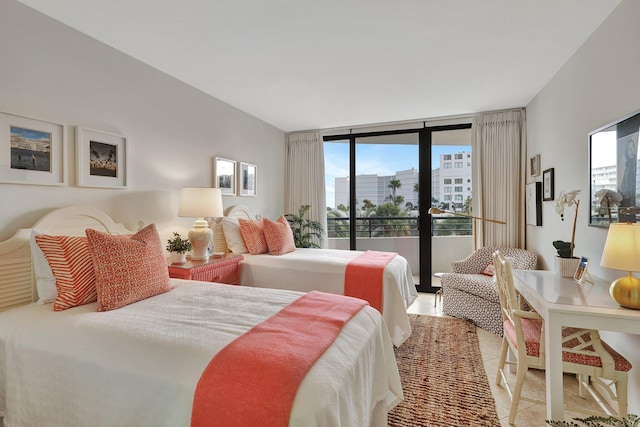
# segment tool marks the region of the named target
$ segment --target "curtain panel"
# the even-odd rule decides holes
[[[285,176],[285,209],[287,213],[297,213],[302,205],[310,205],[309,219],[317,221],[322,225],[324,237],[321,242],[316,242],[325,249],[327,244],[326,196],[325,192],[324,151],[323,140],[319,132],[298,132],[287,135],[286,143]]]
[[[490,246],[503,246],[517,248],[525,248],[525,212],[524,199],[526,179],[524,166],[526,162],[526,124],[525,109],[474,115],[472,125],[472,139],[474,170],[473,183],[474,187],[473,213],[477,216],[490,219],[505,221],[506,225],[478,221],[475,236],[477,247]]]

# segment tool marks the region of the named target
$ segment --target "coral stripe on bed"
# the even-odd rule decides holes
[[[358,299],[314,291],[304,295],[274,315],[237,338],[215,355],[204,371],[196,387],[192,412],[191,426],[287,426],[293,402],[300,384],[312,366],[337,337],[343,326],[367,303]]]
[[[350,261],[347,265],[345,273],[344,295],[360,298],[368,301],[371,306],[382,312],[383,296],[383,275],[386,265],[398,254],[391,252],[368,251]]]

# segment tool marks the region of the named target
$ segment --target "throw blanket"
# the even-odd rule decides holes
[[[347,264],[345,274],[344,295],[350,296],[366,300],[373,307],[382,313],[383,295],[383,275],[386,265],[398,254],[390,252],[367,251]]]
[[[196,387],[192,412],[191,426],[287,426],[295,397],[300,384],[312,366],[334,341],[346,323],[367,304],[363,301],[342,296],[313,291],[304,295],[268,319],[254,327],[233,341],[215,355],[203,373]]]

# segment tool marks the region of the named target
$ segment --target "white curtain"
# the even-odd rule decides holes
[[[506,225],[477,221],[475,236],[477,247],[494,246],[525,248],[525,214],[524,197],[526,177],[524,168],[526,152],[526,126],[525,109],[474,115],[472,125],[472,138],[474,169],[473,183],[474,187],[473,212],[475,216],[491,219],[505,221]]]
[[[324,150],[322,137],[319,132],[300,132],[288,134],[286,143],[285,178],[286,182],[285,193],[285,207],[286,213],[297,213],[301,205],[310,205],[309,219],[321,222],[324,232],[324,238],[319,243],[321,247],[326,248],[327,244],[326,197],[325,193]]]

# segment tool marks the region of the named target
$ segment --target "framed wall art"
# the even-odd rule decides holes
[[[549,168],[551,169],[546,169],[543,173],[543,178],[542,182],[543,186],[543,201],[554,201],[554,168]]]
[[[129,185],[128,158],[129,150],[127,138],[120,135],[81,127],[77,127],[76,136],[76,175],[77,185],[83,187],[92,187],[124,189]]]
[[[536,154],[538,155],[532,156],[529,160],[528,170],[529,172],[529,181],[535,180],[535,176],[536,177],[540,176],[540,154]]]
[[[640,140],[640,111],[636,111],[589,133],[590,204],[592,208],[589,212],[589,226],[608,228],[609,224],[622,221],[627,222],[640,222],[640,187],[637,183],[639,178],[638,161],[640,157],[640,151],[638,147]]]
[[[257,174],[257,166],[249,163],[240,162],[240,196],[256,196]]]
[[[66,137],[66,130],[64,125],[0,112],[0,182],[20,184],[49,185],[61,186],[67,184],[66,173],[66,154],[64,148]]]
[[[542,226],[542,201],[541,196],[542,182],[534,182],[526,185],[526,223],[529,225]]]
[[[236,161],[218,157],[214,158],[214,187],[221,189],[222,195],[236,195]]]

